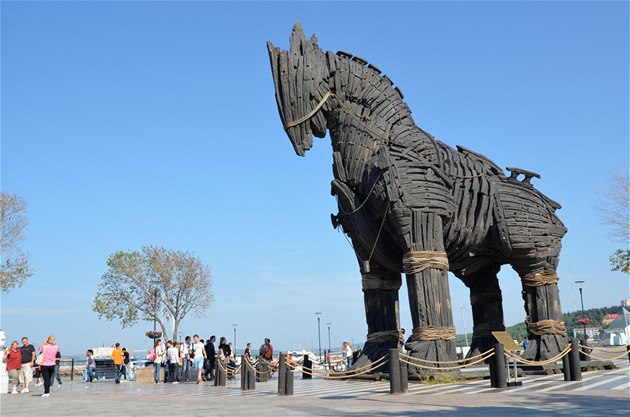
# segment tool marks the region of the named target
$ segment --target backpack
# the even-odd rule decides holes
[[[271,347],[269,346],[267,346],[266,349],[263,354],[263,357],[268,360],[272,359],[273,351]]]
[[[155,361],[157,359],[157,355],[154,348],[149,351],[149,356],[150,360]]]

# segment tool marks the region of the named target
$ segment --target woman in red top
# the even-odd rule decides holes
[[[17,387],[19,372],[21,368],[22,364],[21,365],[22,360],[21,351],[18,347],[18,341],[13,341],[10,348],[5,351],[4,360],[6,362],[6,366],[13,384],[12,394],[17,394]]]

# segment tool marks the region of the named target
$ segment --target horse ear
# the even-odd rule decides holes
[[[306,41],[302,27],[300,22],[296,21],[292,31],[292,34],[290,38],[290,51],[294,52],[301,53],[301,47]]]

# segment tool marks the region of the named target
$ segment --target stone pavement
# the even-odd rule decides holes
[[[563,375],[529,376],[523,379],[523,386],[501,391],[489,387],[489,381],[475,381],[457,384],[430,385],[410,383],[409,393],[402,395],[389,395],[389,382],[347,381],[315,379],[303,380],[296,374],[293,396],[277,397],[277,377],[266,383],[257,383],[255,391],[241,392],[239,380],[231,380],[226,387],[215,387],[211,382],[200,385],[192,383],[168,384],[138,384],[134,382],[115,384],[110,380],[91,384],[75,381],[67,381],[59,388],[55,385],[49,398],[41,398],[42,387],[35,388],[30,394],[0,395],[0,409],[2,417],[75,416],[216,416],[368,416],[470,416],[474,417],[503,416],[527,417],[532,416],[630,416],[630,378],[628,360],[616,362],[619,368],[611,371],[595,371],[583,373],[583,382],[563,382]]]

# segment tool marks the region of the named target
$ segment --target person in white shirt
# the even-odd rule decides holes
[[[192,350],[193,352],[193,359],[195,368],[197,371],[197,384],[203,384],[202,375],[204,363],[204,359],[206,358],[206,354],[203,343],[200,342],[198,335],[194,335],[193,339],[194,341]]]

